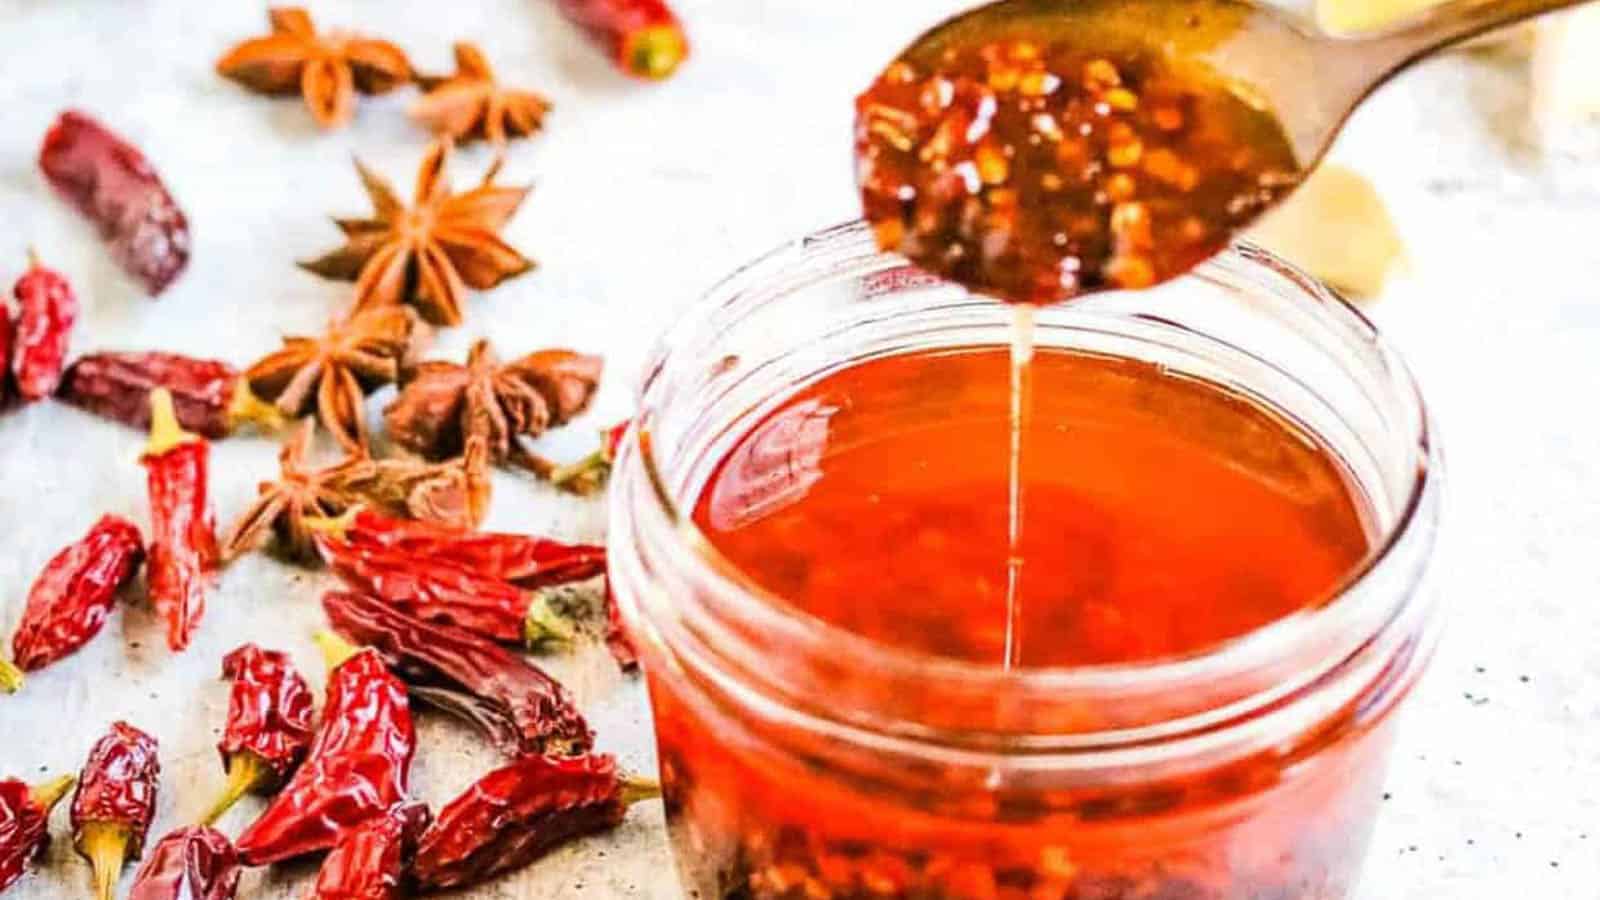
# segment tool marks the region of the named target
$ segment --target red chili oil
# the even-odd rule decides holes
[[[937,758],[882,758],[816,730],[756,714],[687,671],[650,670],[669,820],[687,883],[703,898],[957,898],[978,900],[1338,900],[1352,888],[1379,792],[1388,730],[1376,703],[1350,703],[1289,742],[1174,774],[1131,767],[1122,779],[1085,778],[1080,788],[997,781]],[[1304,429],[1245,395],[1141,361],[1043,348],[1033,358],[1035,407],[1024,437],[1020,664],[1026,668],[1138,665],[1195,657],[1330,599],[1374,549],[1359,493],[1335,454]],[[1007,348],[978,347],[880,357],[835,371],[785,400],[736,442],[700,492],[693,521],[719,553],[780,602],[876,642],[949,660],[992,664],[1006,659],[1010,402]],[[843,660],[806,694],[848,708],[873,680]],[[970,702],[931,693],[919,702],[957,731]]]
[[[1148,287],[1186,272],[1224,247],[1232,235],[1299,182],[1302,167],[1278,119],[1234,85],[1191,63],[1179,69],[1159,47],[1145,47],[1126,34],[1086,37],[1069,11],[1054,10],[1048,18],[1023,35],[996,35],[980,22],[952,27],[938,40],[926,40],[890,65],[857,101],[857,160],[863,208],[881,246],[976,291],[1014,302],[1047,304],[1098,290]]]
[[[1192,655],[1328,599],[1372,548],[1368,530],[1341,464],[1305,432],[1247,398],[1140,361],[1041,349],[1032,361],[1033,405],[1023,443],[1019,662],[1026,667],[1138,663]],[[875,640],[930,654],[979,662],[1003,662],[1008,618],[1009,356],[1003,347],[881,358],[837,372],[797,394],[753,428],[720,465],[699,498],[694,520],[720,552],[764,588],[816,617]]]

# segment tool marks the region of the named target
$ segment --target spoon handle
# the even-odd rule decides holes
[[[1542,14],[1581,5],[1591,0],[1456,0],[1428,8],[1409,24],[1383,36],[1367,41],[1372,49],[1385,55],[1393,70],[1399,70],[1441,49]]]

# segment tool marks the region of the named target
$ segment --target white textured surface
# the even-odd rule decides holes
[[[1361,900],[1479,900],[1600,897],[1600,573],[1594,550],[1600,527],[1600,159],[1544,158],[1521,138],[1528,89],[1519,68],[1454,58],[1410,74],[1360,114],[1338,156],[1377,179],[1411,245],[1413,270],[1373,311],[1415,365],[1445,426],[1452,489],[1436,576],[1455,620],[1440,655],[1410,708]],[[543,268],[471,303],[470,324],[439,339],[437,353],[458,358],[473,336],[490,333],[507,353],[556,344],[606,351],[611,368],[595,415],[546,444],[558,456],[586,450],[593,426],[626,413],[633,376],[655,332],[714,278],[772,243],[852,215],[848,101],[894,48],[955,4],[947,0],[679,0],[696,42],[694,62],[669,84],[644,88],[615,77],[540,0],[328,2],[313,8],[321,24],[359,23],[404,45],[421,68],[447,68],[452,38],[477,39],[508,80],[548,91],[557,102],[546,135],[516,147],[505,177],[539,184],[508,236]],[[85,307],[74,349],[161,347],[249,362],[287,332],[315,329],[347,293],[290,265],[336,243],[325,215],[365,209],[348,158],[356,152],[406,186],[426,138],[402,118],[409,94],[364,101],[349,130],[320,135],[297,103],[250,96],[212,74],[211,63],[232,41],[261,31],[263,14],[255,3],[0,0],[0,281],[11,282],[28,242],[75,280]],[[33,678],[24,694],[0,701],[0,773],[27,777],[74,769],[110,719],[125,716],[161,738],[165,771],[156,834],[194,817],[221,781],[212,747],[227,697],[215,674],[221,654],[245,638],[292,650],[306,671],[319,670],[307,633],[319,621],[313,577],[255,558],[224,574],[195,648],[172,658],[149,612],[125,608],[87,650]],[[103,510],[145,518],[137,434],[46,404],[0,420],[0,634],[9,635],[37,568]],[[90,110],[146,150],[190,215],[197,243],[191,268],[160,302],[147,301],[112,265],[89,229],[50,196],[32,166],[39,138],[56,111],[71,104]],[[646,806],[614,837],[589,840],[475,897],[676,897],[657,805]],[[653,759],[640,690],[617,681],[598,651],[555,670],[579,691],[604,746],[638,767]],[[492,524],[592,539],[604,530],[599,508],[502,475]],[[493,759],[447,722],[425,715],[417,783],[434,804],[452,795]],[[226,520],[274,468],[272,445],[248,438],[217,445],[214,497]],[[23,900],[83,895],[88,870],[60,840],[42,870],[10,894]],[[310,867],[248,876],[241,897],[297,898]],[[488,157],[478,150],[458,156],[457,183],[475,178]],[[252,799],[223,823],[235,832],[256,807]]]

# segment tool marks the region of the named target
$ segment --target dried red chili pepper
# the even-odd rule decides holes
[[[241,834],[236,844],[246,865],[259,866],[333,848],[343,832],[381,814],[407,798],[411,763],[417,740],[404,684],[388,671],[382,656],[374,649],[357,650],[331,634],[320,633],[317,637],[332,668],[320,726],[307,758],[258,819]]]
[[[71,333],[78,314],[78,303],[69,283],[60,273],[42,266],[35,254],[29,251],[29,270],[16,282],[13,292],[18,304],[18,312],[11,363],[16,391],[26,401],[36,401],[52,394],[60,380]]]
[[[42,856],[49,843],[48,819],[53,809],[72,787],[75,779],[68,774],[33,787],[17,779],[0,779],[0,892],[21,878],[32,862]]]
[[[689,49],[685,32],[678,18],[663,0],[558,0],[558,6],[566,17],[580,27],[598,47],[608,54],[622,71],[635,77],[660,80],[670,76],[687,57]]]
[[[431,822],[431,812],[420,801],[400,804],[343,834],[334,848],[324,860],[308,900],[396,900],[401,897],[404,874],[422,834]]]
[[[8,409],[15,396],[15,392],[11,370],[11,362],[15,345],[15,320],[9,305],[0,301],[0,412]]]
[[[177,421],[171,395],[162,387],[150,392],[152,422],[149,442],[141,461],[146,468],[152,523],[147,579],[150,601],[167,622],[167,643],[174,652],[184,650],[204,613],[207,580],[218,559],[214,522],[208,499],[209,444],[200,436],[182,430]]]
[[[145,558],[142,538],[136,526],[119,516],[107,515],[94,524],[83,538],[63,549],[51,559],[33,583],[12,644],[15,666],[0,659],[0,688],[12,692],[22,685],[22,672],[35,671],[78,650],[100,632],[114,604],[118,590],[132,578]]]
[[[468,567],[443,559],[412,556],[403,550],[352,541],[322,534],[317,543],[332,571],[353,588],[372,595],[417,618],[457,626],[493,640],[516,644],[570,639],[573,629],[536,592],[525,591],[510,582],[481,574]]]
[[[222,661],[222,676],[232,682],[227,722],[218,748],[229,780],[222,796],[201,821],[210,825],[228,811],[246,792],[267,793],[284,783],[305,757],[313,737],[312,714],[313,698],[309,688],[286,654],[247,643],[230,652]]]
[[[327,523],[325,531],[361,546],[371,546],[405,553],[415,558],[441,559],[528,589],[583,580],[605,573],[606,551],[602,545],[572,544],[532,535],[474,531],[451,524],[395,518],[360,507],[350,514]]]
[[[585,753],[592,745],[593,734],[565,688],[528,660],[461,629],[432,624],[395,610],[381,600],[346,592],[327,592],[321,601],[334,630],[347,640],[379,650],[390,667],[410,685],[413,695],[479,727],[496,746],[508,755]]]
[[[623,440],[631,423],[624,421],[601,431],[601,446],[588,456],[574,463],[559,467],[551,475],[551,481],[558,487],[583,495],[594,493],[605,485]]]
[[[179,275],[189,261],[190,241],[187,219],[142,153],[84,113],[70,110],[62,113],[46,134],[37,163],[57,192],[96,225],[120,265],[143,283],[150,296],[159,295]]]
[[[140,857],[155,807],[160,769],[155,738],[120,720],[95,744],[79,777],[71,808],[71,820],[76,851],[92,865],[95,894],[98,900],[111,900],[118,877],[125,862]]]
[[[604,601],[606,618],[605,642],[613,658],[623,671],[630,672],[638,668],[638,653],[622,619],[612,586],[610,576],[606,580]]]
[[[225,835],[210,827],[186,826],[169,833],[156,844],[137,872],[126,900],[234,900],[241,872],[237,851]]]
[[[213,440],[225,437],[247,422],[268,431],[282,428],[285,420],[276,408],[256,397],[238,371],[225,362],[163,352],[102,352],[81,356],[68,367],[57,390],[58,399],[99,416],[147,431],[151,423],[150,393],[160,387],[170,392],[179,426]]]
[[[574,838],[616,827],[632,804],[660,796],[659,783],[620,774],[613,758],[605,754],[563,759],[529,756],[488,774],[446,805],[423,837],[412,867],[412,877],[421,888],[432,890],[476,885],[498,874],[526,866],[558,846]]]

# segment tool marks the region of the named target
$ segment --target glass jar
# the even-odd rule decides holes
[[[611,499],[613,584],[648,671],[673,846],[688,896],[714,898],[1028,898],[1032,900],[1329,900],[1351,897],[1380,797],[1395,711],[1428,661],[1439,619],[1421,583],[1438,522],[1442,473],[1427,414],[1407,369],[1360,314],[1281,261],[1243,245],[1156,291],[1098,296],[1037,312],[1037,343],[1146,360],[1249,396],[1313,433],[1345,464],[1378,548],[1330,603],[1292,615],[1203,655],[1136,665],[1021,670],[924,656],[864,640],[767,595],[712,548],[687,515],[713,468],[750,426],[799,387],[866,357],[940,347],[1007,344],[1012,310],[928,278],[875,250],[869,231],[853,223],[782,247],[724,281],[667,335],[646,371],[637,422],[616,463]]]

